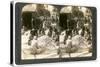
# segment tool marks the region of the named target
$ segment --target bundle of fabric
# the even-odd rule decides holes
[[[51,37],[50,37],[46,35],[39,37],[38,40],[38,45],[39,47],[43,47],[45,49],[51,49],[49,50],[55,49],[55,45],[56,46],[54,42]]]
[[[80,35],[75,35],[77,36],[72,37],[72,46],[73,48],[75,45],[75,49],[78,49],[76,50],[81,51],[83,49],[87,49],[88,47],[87,48],[88,45],[85,39],[85,38]]]

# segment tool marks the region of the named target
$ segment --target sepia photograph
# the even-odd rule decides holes
[[[21,58],[22,60],[37,59],[42,59],[63,58],[68,58],[85,57],[92,57],[93,53],[93,46],[94,44],[92,42],[93,36],[92,38],[93,29],[92,31],[93,24],[92,26],[93,20],[93,12],[91,9],[91,7],[79,6],[62,5],[42,4],[34,4],[30,3],[32,4],[27,4],[22,7],[21,14]]]

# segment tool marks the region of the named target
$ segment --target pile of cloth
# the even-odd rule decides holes
[[[51,49],[49,50],[55,49],[56,45],[54,41],[53,42],[52,38],[46,35],[44,35],[38,38],[38,46],[40,47],[44,47],[44,49]]]
[[[79,51],[84,51],[84,50],[89,48],[88,45],[87,40],[86,42],[85,38],[80,35],[75,35],[77,36],[72,37],[72,47],[74,47]]]

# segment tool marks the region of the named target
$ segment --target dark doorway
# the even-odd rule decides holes
[[[22,15],[22,21],[23,27],[24,25],[27,29],[31,29],[32,27],[32,23],[31,25],[32,19],[32,12],[23,12]]]

